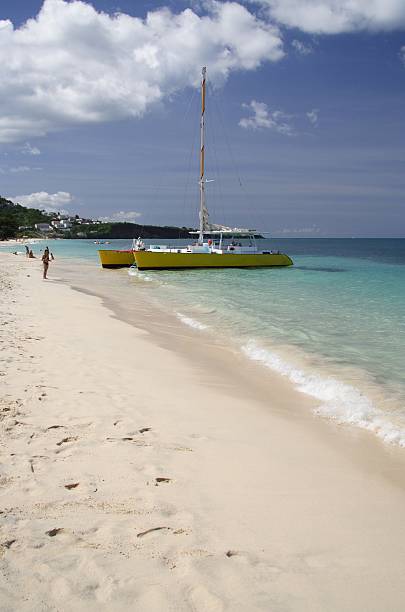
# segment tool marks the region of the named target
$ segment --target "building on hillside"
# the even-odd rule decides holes
[[[72,222],[68,220],[64,220],[52,219],[51,224],[55,229],[63,231],[69,230],[72,226]]]
[[[81,218],[76,218],[75,221],[76,224],[83,225],[89,225],[94,223],[95,222],[91,219]]]
[[[51,225],[47,223],[38,223],[36,224],[35,225],[35,229],[39,230],[38,231],[46,233],[46,232],[50,232],[52,229]]]

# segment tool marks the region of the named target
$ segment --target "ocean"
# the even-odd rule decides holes
[[[130,281],[135,295],[137,290],[156,304],[172,311],[183,324],[193,327],[197,334],[212,334],[262,366],[264,377],[268,368],[286,377],[300,391],[317,399],[317,415],[369,430],[387,442],[405,446],[405,239],[273,239],[258,242],[263,246],[285,252],[293,258],[294,266],[289,268],[242,270],[208,270],[133,272]],[[60,241],[48,241],[56,257],[92,261],[97,267],[97,246],[88,240]],[[110,248],[127,248],[129,241],[111,241]],[[38,253],[44,243],[32,245]],[[0,250],[16,250],[15,244]],[[104,270],[104,274],[118,274],[113,270]],[[184,244],[184,241],[170,241],[171,244]]]

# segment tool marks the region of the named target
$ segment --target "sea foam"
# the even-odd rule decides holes
[[[271,351],[259,345],[252,340],[241,347],[244,354],[252,360],[259,362],[286,377],[293,383],[296,389],[321,401],[315,413],[327,418],[333,419],[340,423],[347,423],[373,432],[387,443],[396,444],[405,448],[405,430],[395,425],[388,420],[389,416],[385,414],[372,403],[370,399],[353,386],[333,378],[307,372],[287,362]]]
[[[188,326],[201,331],[205,330],[209,327],[208,326],[179,312],[175,312],[178,319]]]
[[[141,280],[149,282],[156,280],[147,275],[143,272],[140,272],[135,266],[131,266],[128,270],[128,275],[134,277],[135,277]]]

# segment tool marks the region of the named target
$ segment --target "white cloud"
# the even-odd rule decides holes
[[[121,211],[114,213],[109,216],[99,217],[99,220],[105,222],[133,222],[141,216],[141,213],[134,211]]]
[[[31,168],[27,166],[18,166],[16,167],[10,167],[9,170],[10,173],[20,173],[27,172],[31,171]]]
[[[10,20],[0,21],[0,80],[7,95],[0,98],[0,142],[14,142],[44,135],[48,132],[74,124],[105,121],[140,116],[154,104],[189,85],[196,86],[199,80],[198,67],[208,65],[210,78],[216,84],[226,79],[231,71],[256,69],[264,61],[278,61],[284,56],[279,28],[257,18],[238,2],[219,2],[212,0],[207,5],[207,14],[201,16],[189,8],[176,14],[165,8],[149,12],[144,20],[121,13],[110,15],[97,11],[88,3],[77,0],[45,0],[37,16],[15,30]]]
[[[291,44],[297,53],[301,55],[307,55],[312,54],[313,50],[312,46],[309,45],[304,43],[303,42],[296,39],[294,39]]]
[[[317,125],[318,127],[319,113],[319,109],[313,109],[305,114],[311,124],[316,127]]]
[[[274,112],[269,111],[267,104],[263,102],[258,102],[253,100],[248,104],[243,104],[243,107],[248,109],[254,113],[251,116],[246,118],[242,118],[239,122],[240,126],[246,129],[251,129],[255,130],[260,129],[269,129],[288,136],[293,135],[294,131],[293,127],[288,122],[291,117],[279,110],[273,111]]]
[[[261,4],[268,8],[270,16],[283,25],[300,29],[305,32],[323,34],[333,34],[363,30],[374,31],[386,31],[399,30],[405,28],[405,0],[256,0]]]
[[[51,194],[43,191],[25,195],[20,195],[10,198],[11,200],[29,208],[34,208],[43,209],[49,212],[66,212],[63,208],[64,206],[68,206],[74,199],[70,193],[61,191]]]
[[[404,66],[405,66],[405,45],[401,47],[399,54],[400,59]]]
[[[35,156],[40,155],[41,152],[39,148],[35,146],[31,146],[29,142],[26,142],[21,150],[22,153],[28,155],[33,155]]]
[[[41,170],[41,168],[37,167],[24,166],[20,165],[21,166],[9,167],[0,167],[0,173],[3,174],[12,174],[28,172],[33,171]]]

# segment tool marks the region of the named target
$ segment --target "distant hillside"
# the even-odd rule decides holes
[[[73,225],[69,231],[53,230],[52,233],[47,233],[47,237],[70,238],[115,239],[131,239],[140,236],[148,239],[189,238],[189,229],[185,228],[145,225],[121,222],[101,223],[76,223],[73,218]],[[27,208],[4,198],[0,196],[0,240],[24,236],[38,236],[42,235],[33,226],[38,223],[49,223],[56,216],[37,209]]]
[[[16,204],[0,196],[0,240],[16,237],[19,232],[18,227],[32,227],[37,223],[49,223],[52,216],[37,209],[27,208],[18,204]]]
[[[131,239],[140,236],[147,239],[185,238],[189,238],[189,234],[190,228],[183,228],[168,226],[163,226],[141,225],[133,223],[121,222],[107,223],[87,225],[77,225],[72,227],[70,231],[65,237],[74,238],[115,239]]]

